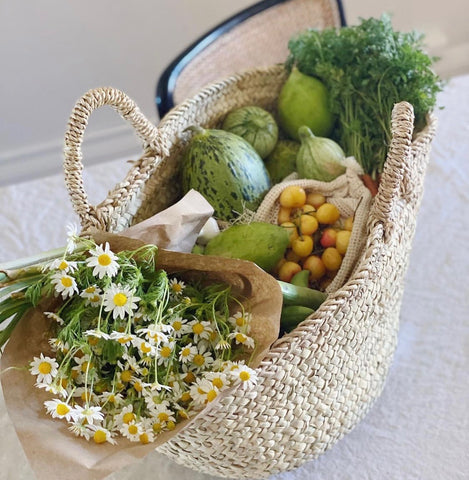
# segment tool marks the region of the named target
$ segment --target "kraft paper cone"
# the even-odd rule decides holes
[[[191,419],[179,423],[174,431],[161,433],[156,442],[146,445],[132,443],[123,438],[118,438],[118,445],[105,444],[99,445],[74,436],[68,429],[66,421],[53,419],[46,414],[43,402],[54,397],[47,393],[34,387],[34,378],[27,369],[6,371],[1,378],[6,405],[17,434],[38,480],[66,479],[71,480],[99,480],[120,469],[137,461],[190,425]],[[247,299],[252,318],[252,336],[256,339],[257,348],[251,363],[252,367],[258,366],[271,344],[278,338],[282,297],[277,281],[254,264],[247,261],[181,253],[159,250],[157,266],[182,276],[203,278],[207,281],[225,282],[233,286],[233,292]],[[7,344],[1,359],[1,370],[11,367],[25,367],[42,352],[46,355],[51,350],[46,339],[50,321],[41,313],[51,306],[46,304],[30,311],[23,317]],[[110,234],[96,233],[95,240],[99,243],[108,241],[114,251],[137,248],[147,242]],[[219,398],[228,394],[237,386],[220,394]],[[205,414],[203,409],[197,416]]]

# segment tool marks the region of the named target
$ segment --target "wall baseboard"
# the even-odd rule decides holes
[[[0,186],[4,186],[35,179],[63,172],[63,140],[34,145],[30,147],[0,154]],[[90,165],[122,158],[137,159],[142,151],[142,144],[132,128],[127,125],[118,126],[94,132],[88,132],[82,146],[83,154],[83,161],[85,168]]]

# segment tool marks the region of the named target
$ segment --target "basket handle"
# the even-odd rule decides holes
[[[89,204],[86,192],[84,187],[82,174],[83,168],[81,147],[85,130],[91,113],[97,108],[108,105],[116,109],[122,118],[130,123],[144,143],[149,146],[157,152],[163,151],[158,140],[157,129],[141,112],[133,100],[120,90],[109,87],[105,87],[90,90],[79,99],[72,111],[65,136],[64,157],[63,165],[65,174],[65,182],[75,211],[80,218],[80,222],[83,227],[93,225],[102,228],[103,221],[100,217],[99,208]],[[120,201],[125,201],[125,197],[131,193],[123,189]],[[134,168],[139,168],[137,164]]]
[[[386,233],[390,233],[393,229],[394,223],[394,217],[396,213],[396,204],[402,200],[409,202],[411,197],[406,190],[405,185],[409,184],[413,175],[413,170],[417,167],[411,164],[412,160],[412,137],[414,129],[414,113],[413,106],[407,102],[401,102],[394,105],[391,117],[391,128],[392,138],[382,173],[378,193],[375,198],[373,206],[373,217],[384,224]]]

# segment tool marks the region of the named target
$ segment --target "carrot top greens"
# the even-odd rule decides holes
[[[339,29],[329,28],[321,31],[310,29],[291,38],[289,44],[290,53],[285,66],[290,70],[294,65],[303,73],[321,79],[328,89],[330,106],[337,119],[334,136],[347,155],[355,157],[366,173],[376,178],[382,170],[391,138],[390,118],[394,103],[407,100],[414,108],[416,129],[422,128],[425,123],[425,116],[435,107],[437,94],[442,88],[443,82],[431,68],[436,58],[428,56],[423,49],[424,35],[416,32],[404,33],[394,32],[389,15],[383,15],[380,19],[372,18],[363,21],[357,26],[343,27]]]

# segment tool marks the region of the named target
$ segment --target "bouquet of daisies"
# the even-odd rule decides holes
[[[251,315],[246,306],[249,302],[234,295],[230,285],[171,274],[157,265],[158,249],[155,245],[143,245],[135,249],[114,252],[108,242],[98,244],[91,238],[83,238],[73,235],[61,257],[34,269],[31,278],[23,272],[21,290],[15,292],[15,301],[34,307],[45,298],[56,298],[53,307],[43,312],[50,325],[47,335],[50,351],[42,352],[30,360],[29,371],[35,378],[35,386],[49,393],[51,398],[44,402],[44,408],[53,418],[66,422],[72,434],[99,443],[114,443],[122,436],[132,442],[153,443],[161,432],[174,430],[178,422],[188,419],[218,397],[220,393],[235,384],[249,385],[256,382],[256,372],[244,363],[254,351],[256,341],[250,336]]]

